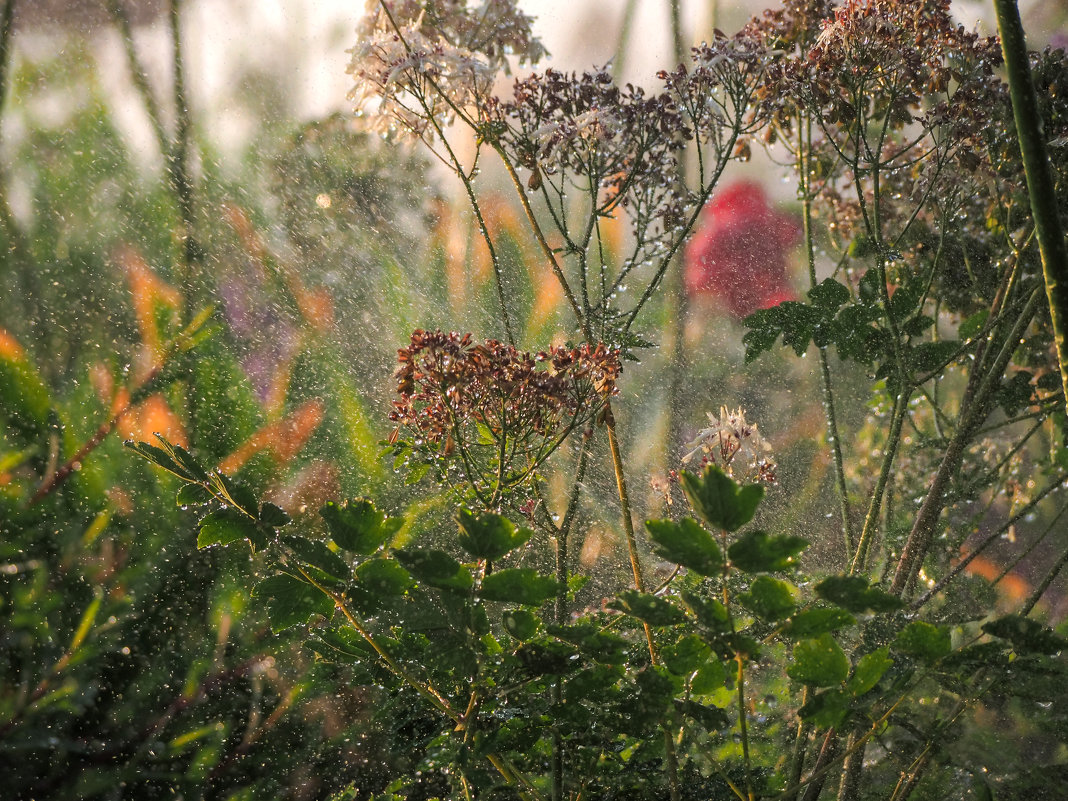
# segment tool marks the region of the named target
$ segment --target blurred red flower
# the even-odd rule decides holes
[[[758,183],[739,181],[723,187],[708,203],[703,211],[694,235],[685,249],[684,278],[687,293],[692,298],[706,296],[716,301],[728,314],[740,319],[754,312],[796,298],[787,281],[787,259],[789,252],[801,239],[802,231],[798,219],[771,208],[764,190]]]

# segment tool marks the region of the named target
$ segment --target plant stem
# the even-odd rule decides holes
[[[1068,251],[1060,219],[1060,211],[1042,129],[1042,122],[1030,69],[1025,37],[1016,0],[994,0],[1014,118],[1042,263],[1045,288],[1051,319],[1065,401],[1068,403],[1068,265]]]
[[[856,552],[857,547],[852,527],[841,442],[837,421],[831,375],[826,347],[819,347],[818,351],[828,438],[831,442],[845,550],[847,559]],[[799,123],[798,162],[802,200],[803,231],[809,272],[810,287],[814,288],[817,284],[812,216],[811,166],[810,162],[811,140],[811,118],[806,115],[803,134]]]
[[[13,18],[16,0],[5,0],[0,17],[0,116],[6,103],[9,87],[8,83],[13,34]],[[0,224],[2,224],[9,248],[22,259],[25,248],[8,201],[6,182],[6,170],[0,164]]]

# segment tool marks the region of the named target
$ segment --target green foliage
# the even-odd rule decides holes
[[[732,533],[751,520],[764,494],[764,487],[758,484],[739,486],[721,469],[715,465],[709,465],[700,477],[684,470],[680,474],[680,481],[683,489],[694,510],[705,524],[714,529],[722,529]]]

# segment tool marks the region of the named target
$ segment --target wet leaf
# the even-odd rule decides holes
[[[823,728],[837,727],[843,722],[850,709],[850,696],[842,690],[832,689],[814,694],[810,699],[799,711],[799,716],[803,719],[818,727]]]
[[[459,538],[460,546],[477,559],[497,560],[527,542],[533,534],[531,530],[517,527],[505,517],[492,513],[485,513],[477,516],[468,509],[460,509],[457,516],[460,529]]]
[[[818,596],[855,614],[863,613],[869,610],[876,612],[895,611],[903,607],[903,602],[898,598],[877,587],[870,587],[867,579],[857,576],[831,576],[818,584],[815,589]]]
[[[360,498],[346,501],[340,504],[329,502],[319,512],[327,524],[334,542],[342,548],[360,555],[370,555],[387,542],[402,524],[401,518],[388,518],[367,499]]]
[[[763,531],[756,530],[746,534],[730,546],[728,550],[732,565],[738,569],[748,573],[767,572],[781,572],[793,569],[797,566],[796,557],[808,546],[808,541],[800,537],[789,535],[772,536]]]
[[[313,615],[320,615],[327,618],[331,616],[334,605],[332,599],[310,584],[285,574],[279,574],[260,581],[252,592],[253,597],[264,599],[267,604],[267,611],[272,629],[276,633],[288,628],[306,623]]]
[[[283,537],[282,542],[292,550],[298,559],[306,565],[310,565],[318,569],[328,576],[338,581],[342,581],[350,578],[351,572],[344,560],[323,542],[295,536]]]
[[[814,608],[799,612],[791,618],[781,631],[782,636],[794,639],[808,638],[838,630],[854,624],[856,620],[852,615],[842,609],[832,608]]]
[[[800,641],[793,647],[793,662],[787,669],[787,673],[791,678],[808,685],[822,687],[837,685],[845,681],[848,675],[850,666],[848,658],[841,647],[830,634],[823,634],[818,637]]]
[[[739,595],[738,599],[742,606],[752,612],[760,619],[769,622],[774,622],[790,616],[796,608],[797,589],[788,583],[768,576],[758,576],[751,585],[749,592]]]
[[[497,571],[484,578],[478,591],[480,597],[492,601],[530,605],[538,605],[555,596],[559,586],[554,579],[539,574],[534,568],[510,568]]]
[[[354,572],[361,588],[374,594],[390,596],[403,595],[414,583],[411,574],[394,559],[375,558],[367,561],[359,565]]]
[[[885,646],[863,656],[858,662],[847,684],[847,688],[852,695],[857,696],[863,695],[874,687],[885,673],[893,664],[893,660],[889,658],[889,647]]]
[[[513,637],[519,640],[524,641],[531,639],[536,635],[540,625],[538,617],[528,610],[522,609],[505,610],[502,616],[502,622],[506,631]]]
[[[469,570],[448,554],[441,550],[408,549],[395,551],[395,558],[419,581],[430,586],[444,589],[464,591],[473,587],[473,578]]]
[[[239,510],[233,507],[225,507],[211,512],[201,520],[197,543],[198,549],[214,546],[225,546],[242,539],[247,539],[255,550],[259,550],[266,546],[267,538],[255,521]]]
[[[661,649],[661,656],[666,667],[673,673],[677,675],[689,675],[702,666],[712,658],[711,647],[698,636],[694,634],[690,634]]]
[[[733,532],[750,521],[764,495],[764,487],[758,484],[740,486],[716,465],[709,465],[700,477],[687,471],[681,471],[680,480],[684,491],[693,509],[704,522],[712,528]]]
[[[648,593],[643,593],[636,590],[628,590],[619,594],[618,598],[610,604],[610,608],[617,609],[643,621],[651,626],[658,627],[674,625],[685,621],[685,616],[683,612],[668,601]]]
[[[1036,621],[1020,615],[1009,615],[984,624],[981,629],[988,634],[1011,642],[1014,650],[1019,654],[1036,653],[1051,655],[1061,652],[1068,645],[1067,641]]]
[[[702,575],[713,576],[722,572],[723,564],[723,555],[712,535],[691,518],[687,518],[677,523],[669,520],[651,520],[646,522],[646,527],[655,546],[656,553],[669,561],[681,565]]]
[[[921,621],[912,621],[898,635],[893,644],[895,650],[921,659],[928,662],[933,662],[950,653],[951,649],[951,639],[949,629]]]

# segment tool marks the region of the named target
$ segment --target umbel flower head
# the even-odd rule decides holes
[[[741,319],[752,313],[795,298],[787,279],[787,260],[790,250],[800,241],[801,230],[796,218],[772,209],[761,186],[746,180],[727,185],[706,205],[696,231],[685,251],[684,279],[689,296],[711,296],[729,315]]]
[[[775,482],[775,465],[770,444],[759,433],[757,424],[748,422],[744,409],[729,410],[723,405],[719,417],[707,412],[710,426],[699,431],[695,439],[686,445],[688,451],[681,460],[685,465],[699,455],[701,469],[710,464],[716,464],[729,474],[741,480],[758,481],[771,484]]]
[[[497,72],[508,69],[508,57],[515,57],[522,63],[536,63],[546,52],[531,30],[532,18],[519,11],[513,0],[486,0],[477,4],[460,0],[425,2],[413,0],[368,0],[365,15],[360,24],[347,71],[356,81],[349,95],[359,116],[365,120],[369,129],[379,132],[396,129],[402,136],[433,137],[433,126],[445,126],[488,95]]]
[[[394,439],[405,429],[412,435],[416,453],[439,466],[449,462],[460,467],[469,486],[487,507],[499,505],[502,495],[527,482],[535,470],[574,429],[590,421],[616,392],[616,381],[621,369],[618,353],[602,344],[552,348],[532,355],[495,340],[476,343],[470,334],[414,331],[409,347],[399,350],[396,376],[398,397],[389,416],[398,426]]]

